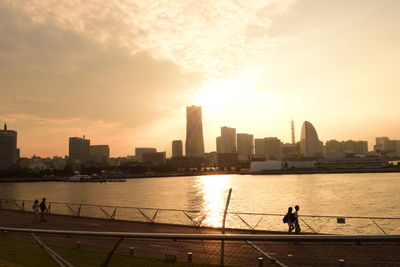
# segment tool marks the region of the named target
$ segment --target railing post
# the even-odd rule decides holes
[[[222,225],[222,234],[225,234],[225,227],[227,212],[229,205],[230,200],[232,191],[232,188],[230,188],[228,194],[226,205],[224,212],[223,220]],[[220,258],[220,266],[224,266],[224,249],[225,245],[224,240],[221,240]]]
[[[258,267],[264,267],[264,261],[263,257],[259,257],[258,260]]]
[[[192,252],[188,252],[187,255],[187,262],[191,263],[192,261]]]

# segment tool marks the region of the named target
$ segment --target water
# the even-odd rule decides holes
[[[51,201],[98,204],[105,205],[201,210],[203,212],[192,215],[199,220],[205,215],[203,224],[213,226],[220,226],[222,216],[229,188],[233,189],[229,211],[260,213],[285,213],[289,206],[300,205],[300,214],[319,215],[365,216],[386,217],[400,217],[400,211],[397,207],[400,200],[400,173],[375,173],[371,174],[323,174],[301,175],[229,175],[131,179],[124,183],[77,183],[55,182],[19,183],[0,183],[0,198],[23,199],[33,199],[45,197]],[[382,233],[372,221],[366,220],[360,221],[352,220],[353,227],[347,219],[346,226],[338,225],[334,219],[307,219],[310,226],[316,231],[364,233],[367,228],[370,233]],[[240,215],[252,227],[261,219],[258,228],[278,230],[285,229],[280,217]],[[385,226],[388,232],[398,231],[400,221],[379,221],[380,226]],[[184,215],[169,215],[160,213],[157,218],[162,221],[168,217],[180,222],[191,223]],[[247,227],[245,223],[235,215],[231,215],[228,219],[228,226],[235,227]],[[120,210],[119,216],[123,215],[129,218],[133,218],[132,212]]]

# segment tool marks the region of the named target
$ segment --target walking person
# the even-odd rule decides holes
[[[294,229],[294,214],[292,212],[293,208],[289,206],[288,211],[286,215],[287,217],[288,228],[288,232],[291,233]]]
[[[299,214],[298,216],[299,206],[297,205],[295,206],[294,219],[295,233],[299,233],[301,230],[301,228],[299,222]]]
[[[40,210],[41,212],[40,221],[44,222],[46,221],[45,218],[45,213],[47,208],[46,205],[46,198],[43,198],[41,203],[40,204]]]
[[[34,202],[33,206],[32,207],[32,208],[34,212],[35,221],[38,221],[39,219],[39,201],[36,199]]]

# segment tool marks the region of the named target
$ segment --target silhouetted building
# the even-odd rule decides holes
[[[222,141],[221,136],[217,136],[219,137],[216,137],[216,149],[217,153],[222,153]]]
[[[77,137],[70,137],[69,140],[69,160],[74,163],[83,164],[84,164],[88,161],[90,153],[90,140],[88,139]]]
[[[172,157],[182,157],[183,155],[183,145],[182,140],[174,140],[172,143]]]
[[[290,158],[297,157],[298,155],[298,145],[296,144],[292,144],[286,143],[282,145],[282,157]]]
[[[236,153],[217,153],[217,156],[218,166],[222,168],[232,167],[236,167],[238,164],[239,163],[238,158],[238,154]]]
[[[106,164],[108,161],[110,157],[110,150],[108,145],[93,145],[91,146],[90,147],[90,160],[94,162],[95,163],[102,164]]]
[[[265,142],[263,138],[256,138],[254,142],[255,144],[255,156],[258,157],[264,157],[265,153],[264,146]]]
[[[368,153],[368,142],[366,141],[359,141],[347,140],[349,141],[344,141],[344,149],[346,153],[353,153],[357,155],[367,155]]]
[[[0,130],[0,170],[3,170],[8,169],[13,166],[16,165],[18,159],[17,138],[17,132],[12,130],[8,130],[6,123],[3,130]]]
[[[303,156],[308,157],[322,156],[323,154],[323,146],[322,142],[318,139],[318,136],[316,131],[314,127],[310,122],[306,121],[305,121],[302,126],[301,134],[300,147],[300,152]]]
[[[202,110],[201,106],[191,106],[186,108],[187,114],[186,140],[185,150],[186,148],[186,156],[202,156],[204,153],[204,144],[202,124]]]
[[[377,153],[386,155],[390,157],[399,157],[400,155],[400,140],[392,140],[387,137],[377,137],[376,140],[376,145],[374,145],[374,151]]]
[[[143,162],[143,155],[146,153],[156,153],[157,151],[157,149],[156,148],[142,147],[138,147],[140,148],[135,148],[135,157],[138,162]]]
[[[225,127],[221,127],[221,152],[224,153],[232,153],[237,152],[236,141],[236,130],[237,129],[224,126]]]
[[[166,162],[166,152],[151,152],[149,153],[145,153],[142,155],[143,159],[143,162],[146,163],[155,164],[153,165],[165,164]]]
[[[268,138],[264,138],[264,156],[268,159],[272,160],[276,159],[280,159],[282,155],[282,142],[276,137],[266,137]]]
[[[368,153],[368,142],[366,141],[352,141],[354,140],[342,141],[340,142],[336,140],[330,140],[325,143],[326,156],[329,158],[341,158],[346,156],[346,154],[367,155]]]
[[[254,154],[253,135],[242,133],[238,133],[237,136],[237,149],[239,160],[247,160]]]

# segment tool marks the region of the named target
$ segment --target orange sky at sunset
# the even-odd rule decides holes
[[[325,0],[269,0],[257,1],[209,0],[199,1],[109,0],[87,1],[72,0],[63,2],[52,0],[15,1],[3,0],[0,4],[0,122],[6,122],[10,129],[18,131],[18,143],[22,156],[63,156],[68,154],[68,137],[85,135],[94,144],[109,144],[112,156],[133,155],[134,147],[151,146],[170,154],[172,139],[185,139],[185,107],[194,104],[203,106],[203,123],[206,151],[215,151],[215,137],[219,135],[221,126],[235,127],[238,133],[251,133],[257,138],[276,136],[284,142],[290,142],[290,120],[295,119],[297,141],[302,121],[309,120],[315,127],[321,140],[368,140],[371,149],[377,135],[400,140],[400,77],[398,73],[400,61],[400,1],[392,0]]]

